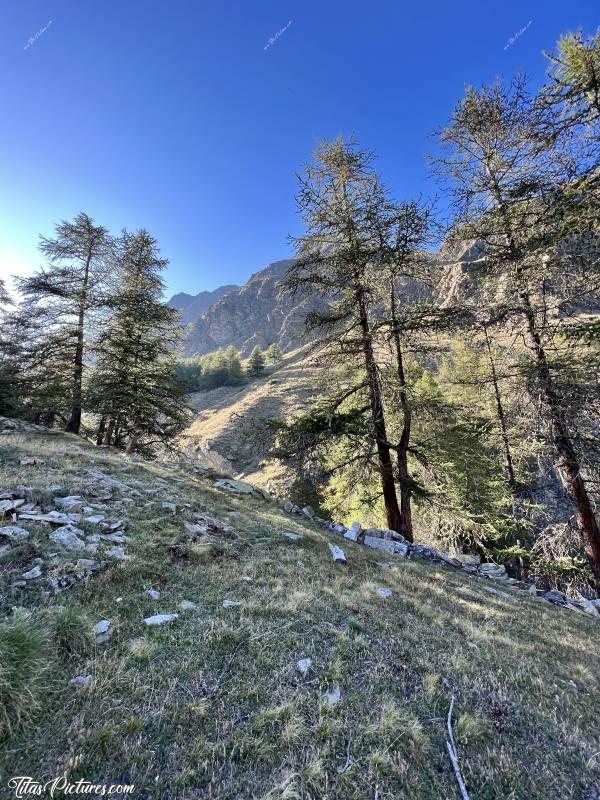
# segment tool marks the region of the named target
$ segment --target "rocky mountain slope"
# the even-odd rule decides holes
[[[7,426],[1,436],[0,485],[4,497],[2,531],[19,528],[25,533],[1,535],[2,619],[0,623],[0,715],[2,796],[14,796],[6,784],[12,775],[32,775],[42,783],[63,774],[69,782],[134,785],[134,798],[172,800],[253,798],[359,800],[366,798],[451,798],[459,796],[446,746],[448,712],[453,699],[451,723],[462,773],[472,798],[531,800],[590,800],[600,788],[598,620],[583,613],[561,608],[482,575],[469,575],[446,564],[381,553],[325,530],[305,516],[288,515],[250,486],[230,484],[176,465],[145,464],[63,434]],[[82,548],[55,536],[65,522],[30,519],[55,512],[70,515]],[[114,555],[107,527],[118,523],[121,553]],[[342,544],[347,563],[335,562],[328,544]]]
[[[217,302],[228,293],[239,288],[237,285],[224,285],[212,291],[202,291],[195,295],[182,292],[172,296],[167,304],[180,311],[183,325],[194,323],[207,311],[209,307]]]

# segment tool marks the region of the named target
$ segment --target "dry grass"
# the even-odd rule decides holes
[[[135,797],[162,800],[277,798],[348,800],[379,800],[458,797],[445,746],[445,719],[451,695],[455,696],[456,739],[466,784],[475,800],[582,800],[588,787],[600,784],[600,668],[598,623],[567,610],[551,608],[520,594],[516,604],[487,593],[479,581],[427,563],[402,562],[392,569],[379,566],[377,555],[348,543],[349,567],[334,566],[326,546],[327,536],[308,523],[286,517],[264,501],[231,496],[186,473],[127,461],[120,455],[92,448],[68,436],[3,437],[0,485],[22,483],[42,489],[55,482],[68,491],[80,482],[83,469],[97,467],[138,488],[160,487],[159,495],[143,495],[109,513],[128,515],[131,561],[109,567],[84,585],[49,600],[50,608],[41,609],[41,591],[9,594],[5,606],[32,606],[34,624],[51,628],[53,604],[76,609],[72,618],[111,619],[115,630],[107,645],[86,651],[84,638],[69,658],[51,656],[53,682],[37,688],[35,717],[2,745],[0,772],[49,778],[67,772],[74,779],[135,783]],[[225,520],[229,511],[239,538],[183,546],[185,514],[204,509]],[[168,626],[146,630],[141,620],[150,614],[176,611],[184,598],[199,605]],[[2,564],[7,588],[9,571],[48,549],[44,531],[38,529],[23,562]],[[80,692],[67,684],[70,677],[85,672],[94,676],[92,688]],[[161,507],[162,500],[191,503],[190,511],[170,516]],[[18,467],[18,456],[32,452],[46,459],[43,467]],[[341,702],[331,707],[324,698],[335,684],[341,688]],[[295,661],[310,656],[313,669],[302,678]],[[162,591],[158,602],[143,595],[149,585]],[[280,535],[284,529],[302,534],[294,543]],[[375,590],[387,586],[394,594],[384,601]],[[242,602],[239,607],[223,608],[225,598]],[[467,586],[477,597],[459,591]]]

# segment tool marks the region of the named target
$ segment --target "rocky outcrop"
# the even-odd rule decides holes
[[[180,311],[182,323],[186,325],[195,323],[209,308],[230,292],[238,289],[238,285],[224,285],[212,291],[202,291],[195,295],[182,292],[172,296],[168,302],[168,305]]]

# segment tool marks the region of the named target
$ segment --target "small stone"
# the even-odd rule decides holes
[[[330,706],[334,706],[338,704],[341,700],[341,691],[339,686],[335,685],[332,690],[326,693],[325,698],[326,703]]]
[[[301,539],[302,537],[299,535],[295,533],[287,531],[283,532],[282,533],[282,537],[283,536],[292,541],[296,541]]]
[[[4,536],[12,540],[17,541],[24,541],[30,538],[30,533],[26,530],[17,526],[5,526],[0,528],[0,536]]]
[[[85,558],[77,559],[76,566],[77,570],[82,572],[93,571],[98,571],[101,567],[100,561]]]
[[[27,572],[22,574],[22,578],[26,581],[34,580],[42,576],[42,572],[40,566],[36,566]]]
[[[553,590],[544,593],[543,597],[550,602],[556,604],[563,604],[566,600],[565,594],[559,591]]]
[[[242,494],[252,494],[255,490],[253,486],[244,482],[226,478],[215,481],[213,485],[216,488],[224,489],[231,492]]]
[[[86,522],[90,524],[98,524],[104,520],[105,516],[101,514],[95,514],[97,515],[92,515],[84,518],[84,522]]]
[[[234,601],[227,599],[223,601],[222,606],[224,608],[229,608],[241,606],[243,604],[239,601]]]
[[[152,600],[156,600],[160,599],[161,594],[160,591],[151,588],[146,590],[145,590],[144,594],[150,599]]]
[[[106,553],[108,557],[114,558],[117,560],[126,560],[130,557],[125,553],[124,547],[112,547],[107,549]]]
[[[600,617],[600,600],[584,600],[582,606],[584,611],[592,616]]]
[[[305,678],[311,669],[313,663],[311,657],[307,657],[297,661],[297,666],[298,670],[302,675]]]
[[[94,631],[96,639],[97,646],[106,642],[110,636],[111,621],[107,620],[100,620],[94,627]]]
[[[80,675],[73,678],[68,683],[78,688],[88,688],[92,685],[93,681],[93,677],[90,675]]]
[[[25,457],[20,459],[20,466],[31,466],[42,465],[46,462],[44,460],[33,457]]]
[[[121,544],[129,541],[128,537],[122,534],[113,533],[109,534],[100,534],[99,537],[101,540],[106,541],[117,544]]]
[[[50,540],[68,550],[80,550],[85,549],[85,543],[80,537],[84,537],[84,532],[81,530],[69,524],[57,529],[51,533],[49,535]]]
[[[174,516],[176,513],[176,504],[175,504],[171,502],[163,502],[162,504],[162,508],[169,510]]]
[[[376,591],[377,591],[377,595],[381,598],[386,599],[392,596],[393,592],[389,588],[383,587],[378,587]]]
[[[306,505],[308,506],[306,506],[302,508],[302,512],[307,518],[312,519],[316,516],[314,509],[311,508],[313,507]]]
[[[54,497],[54,503],[55,505],[67,512],[76,513],[81,511],[85,505],[85,502],[81,496],[69,496],[65,497]]]
[[[190,610],[194,610],[198,608],[197,604],[191,601],[187,600],[183,600],[179,603],[179,607],[181,611]]]
[[[287,513],[292,513],[294,506],[294,505],[291,500],[287,499],[283,501],[283,510]]]
[[[328,546],[333,559],[335,563],[345,564],[347,563],[347,559],[344,552],[341,548],[336,545],[329,543]]]
[[[176,612],[171,614],[160,614],[154,615],[144,619],[144,623],[148,626],[159,626],[173,621],[177,619],[179,615]]]
[[[254,580],[249,576],[243,576],[242,575],[241,580],[247,583],[250,583]]]
[[[357,542],[362,532],[362,527],[359,521],[354,521],[351,525],[349,529],[345,533],[343,538],[353,541]]]

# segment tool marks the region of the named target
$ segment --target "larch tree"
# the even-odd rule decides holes
[[[247,367],[247,372],[249,376],[257,377],[261,375],[265,368],[265,360],[263,352],[257,344],[253,349],[250,355]]]
[[[68,386],[70,410],[65,426],[66,432],[79,433],[81,425],[84,373],[91,313],[106,304],[105,282],[108,276],[107,261],[110,251],[110,238],[106,229],[95,224],[91,217],[84,213],[79,213],[72,222],[63,221],[56,226],[56,234],[54,238],[41,237],[40,249],[47,261],[47,266],[40,268],[34,275],[19,281],[19,290],[34,308],[44,308],[52,322],[52,335],[58,336],[69,351],[69,376],[65,376]]]
[[[586,263],[585,252],[571,259],[565,240],[576,205],[581,204],[581,195],[570,190],[579,177],[580,162],[575,152],[554,146],[551,140],[539,136],[539,119],[523,79],[517,79],[507,87],[499,83],[477,90],[470,88],[439,136],[445,151],[436,161],[436,170],[451,180],[456,210],[455,237],[484,242],[485,276],[493,287],[488,294],[491,317],[524,339],[528,357],[524,369],[529,391],[541,401],[541,408],[549,429],[555,466],[574,507],[577,522],[594,575],[600,580],[600,532],[575,439],[575,427],[570,407],[571,395],[565,389],[561,334],[570,319],[568,312],[584,302],[594,290],[593,267]],[[595,238],[595,232],[589,228],[577,233]]]
[[[119,286],[110,304],[112,314],[95,347],[97,362],[90,385],[88,401],[90,406],[100,417],[98,439],[107,445],[124,446],[128,455],[138,449],[150,450],[157,443],[166,444],[184,428],[187,418],[183,387],[176,377],[176,357],[181,331],[178,312],[162,302],[163,284],[161,274],[168,264],[160,255],[156,241],[145,229],[135,233],[123,232],[116,245],[116,264]]]

